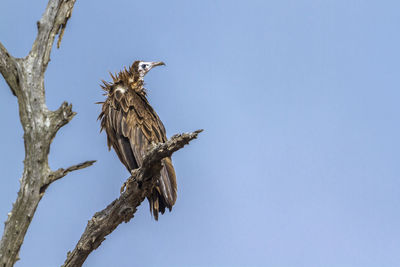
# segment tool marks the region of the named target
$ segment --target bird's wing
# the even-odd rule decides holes
[[[163,142],[167,140],[164,126],[156,113],[144,97],[133,92],[123,95],[118,93],[111,97],[108,110],[102,112],[108,112],[106,126],[107,135],[109,136],[109,146],[112,145],[121,161],[129,171],[141,166],[143,162],[143,157],[149,148],[149,144]],[[170,157],[163,160],[163,166],[158,184],[149,197],[150,207],[157,220],[159,210],[162,214],[167,206],[170,210],[175,203],[177,193],[176,176]]]
[[[167,141],[165,128],[159,117],[144,97],[136,95],[132,95],[134,97],[128,98],[127,119],[127,125],[133,126],[124,133],[123,134],[131,140],[131,147],[138,162],[139,166],[143,165],[141,161],[148,147],[149,142],[154,144]],[[150,209],[157,220],[159,212],[164,213],[166,207],[167,208],[171,209],[175,203],[177,196],[177,189],[176,176],[170,157],[163,159],[163,168],[161,169],[159,182],[149,197]]]
[[[102,129],[105,129],[107,134],[107,142],[109,148],[113,147],[117,154],[120,160],[125,166],[129,172],[139,167],[139,163],[137,160],[135,155],[132,150],[130,140],[121,132],[125,131],[126,125],[126,118],[127,114],[123,112],[123,110],[118,109],[111,103],[108,101],[103,105],[102,120]]]
[[[125,101],[121,102],[121,110],[125,115],[122,119],[120,126],[121,126],[121,134],[130,140],[131,148],[140,167],[142,164],[142,159],[151,143],[166,142],[166,135],[164,127],[157,115],[149,104],[145,98],[135,93],[131,93],[126,95]]]

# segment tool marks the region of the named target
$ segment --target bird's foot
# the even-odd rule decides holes
[[[128,187],[132,182],[136,181],[136,175],[137,177],[136,171],[137,173],[138,169],[133,169],[135,170],[131,170],[131,175],[124,183],[121,187],[120,189],[120,193],[122,193],[126,190],[124,189],[128,189]]]
[[[125,183],[121,186],[120,191],[121,194],[124,192],[127,185],[127,182],[123,182]]]

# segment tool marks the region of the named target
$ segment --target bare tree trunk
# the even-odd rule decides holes
[[[26,58],[14,58],[9,54],[4,46],[0,42],[0,71],[13,93],[18,99],[20,119],[24,132],[24,140],[25,150],[24,169],[20,183],[20,191],[6,222],[0,245],[0,263],[2,267],[13,266],[18,259],[18,254],[28,228],[38,205],[47,187],[54,181],[64,176],[69,172],[91,166],[95,161],[89,161],[64,169],[53,171],[48,166],[48,155],[51,143],[59,129],[70,121],[76,113],[72,111],[72,106],[64,102],[57,111],[49,111],[45,102],[44,76],[50,57],[51,50],[55,37],[59,33],[59,45],[67,22],[71,14],[75,0],[50,0],[42,17],[37,23],[38,34],[31,50]]]

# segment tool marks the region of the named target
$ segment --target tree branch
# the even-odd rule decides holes
[[[94,160],[92,161],[87,161],[74,165],[71,166],[66,169],[61,168],[49,174],[49,181],[47,182],[51,183],[65,176],[70,172],[86,168],[92,165],[97,161]]]
[[[73,111],[72,110],[72,104],[68,104],[67,102],[63,102],[59,108],[55,111],[54,112],[50,112],[49,119],[50,122],[49,127],[50,128],[49,133],[49,137],[48,135],[49,140],[53,140],[53,139],[60,128],[69,123],[77,113]]]
[[[17,69],[18,64],[15,58],[11,56],[1,42],[0,43],[0,72],[9,86],[13,94],[16,95],[16,92],[19,88],[18,67]]]
[[[74,171],[86,168],[92,165],[97,161],[94,160],[92,161],[87,161],[74,165],[71,166],[66,169],[60,168],[58,170],[54,171],[49,174],[47,182],[40,188],[40,193],[43,194],[49,185],[57,180],[61,179],[69,173],[73,171]]]
[[[102,211],[95,213],[91,220],[89,221],[85,230],[73,251],[68,253],[63,267],[77,267],[81,266],[92,251],[98,248],[105,239],[105,237],[115,230],[117,226],[123,222],[128,222],[134,215],[137,208],[155,185],[160,173],[162,166],[161,160],[172,155],[176,151],[180,149],[198,136],[202,130],[198,130],[194,132],[176,135],[166,142],[158,144],[151,149],[145,156],[143,162],[143,166],[133,172],[131,176],[124,184],[121,195],[104,209]]]
[[[30,54],[35,55],[42,70],[45,71],[46,68],[50,59],[50,55],[54,40],[56,35],[59,33],[59,39],[57,43],[57,47],[59,48],[64,32],[66,25],[68,21],[71,16],[74,5],[76,0],[50,0],[41,19],[37,23],[38,30],[38,34],[36,39],[34,43]]]

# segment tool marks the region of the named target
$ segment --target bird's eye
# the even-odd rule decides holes
[[[147,68],[147,64],[142,64],[141,67],[142,69],[146,69]]]

